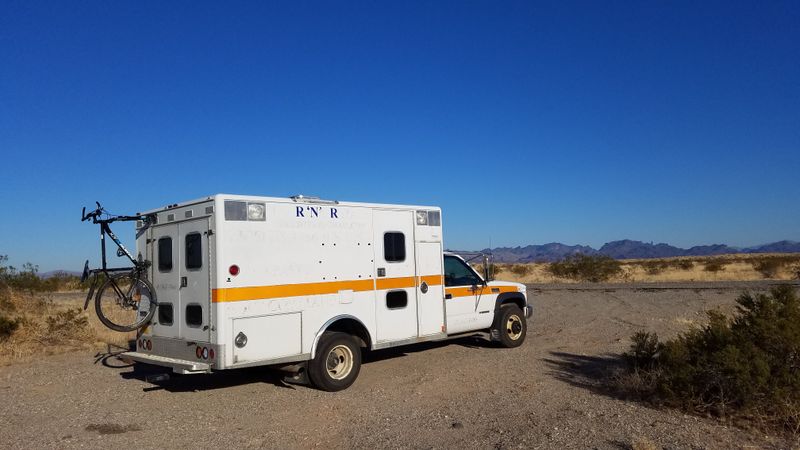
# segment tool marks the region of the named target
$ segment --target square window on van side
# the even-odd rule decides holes
[[[406,307],[408,303],[408,296],[407,291],[403,290],[401,291],[393,291],[387,292],[386,297],[386,303],[387,309],[401,309]]]

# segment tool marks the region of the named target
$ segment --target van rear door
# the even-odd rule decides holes
[[[210,300],[209,277],[209,247],[208,242],[209,218],[203,218],[178,223],[178,235],[182,261],[179,267],[179,296],[180,312],[178,316],[182,317],[178,336],[184,339],[209,342],[210,333]]]
[[[154,319],[153,334],[159,336],[179,338],[187,340],[208,342],[210,337],[209,247],[208,242],[209,218],[200,218],[179,223],[158,225],[153,228],[150,244],[152,248],[150,254],[154,256],[151,279],[155,288],[159,305],[159,309]]]

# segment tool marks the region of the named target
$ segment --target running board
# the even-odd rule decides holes
[[[186,374],[211,373],[211,365],[206,363],[179,359],[137,352],[124,352],[117,357],[125,361],[133,361],[171,368],[174,373]]]

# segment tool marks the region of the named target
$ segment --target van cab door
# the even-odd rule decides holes
[[[479,328],[479,314],[478,308],[483,291],[483,280],[461,259],[452,255],[444,255],[444,273],[447,326],[448,334],[474,330]],[[491,321],[491,310],[487,319]]]

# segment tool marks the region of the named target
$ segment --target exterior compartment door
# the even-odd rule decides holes
[[[377,343],[399,341],[418,337],[417,308],[416,270],[413,221],[414,217],[412,211],[373,210],[373,214],[375,279],[376,279],[376,329]]]
[[[441,243],[435,242],[417,242],[416,246],[417,268],[418,313],[419,329],[419,336],[426,336],[445,332],[443,279],[442,264],[442,252]]]

